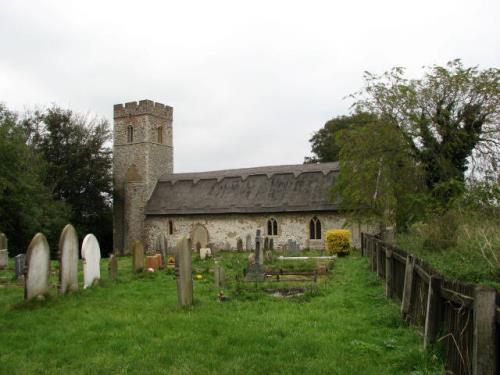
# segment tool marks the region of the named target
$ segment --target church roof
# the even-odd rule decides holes
[[[319,164],[286,165],[190,173],[166,174],[160,177],[154,190],[145,208],[146,215],[220,214],[227,213],[269,213],[284,212],[329,211],[336,210],[336,205],[330,201],[330,191],[335,182],[339,169],[338,163],[323,163]]]

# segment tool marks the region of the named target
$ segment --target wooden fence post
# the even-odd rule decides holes
[[[472,375],[492,375],[496,374],[497,359],[496,336],[495,338],[496,326],[496,293],[495,289],[483,286],[476,286],[474,293],[473,314],[474,318],[473,339]]]
[[[382,246],[382,242],[379,242],[377,248],[377,259],[376,257],[377,265],[377,274],[380,278],[381,277],[382,271],[382,267],[385,267],[385,264],[382,264],[382,253],[384,250],[384,246]]]
[[[385,270],[385,277],[386,275],[385,283],[385,287],[386,297],[388,298],[392,298],[393,294],[393,258],[392,253],[393,255],[393,250],[389,248],[386,248]]]
[[[412,291],[414,274],[415,260],[412,255],[408,255],[406,260],[405,275],[403,294],[402,298],[401,311],[403,317],[405,320],[410,311],[411,305],[411,295]]]
[[[442,303],[440,294],[441,294],[442,277],[439,275],[431,275],[429,281],[426,313],[426,315],[424,330],[424,349],[435,342],[441,320]]]

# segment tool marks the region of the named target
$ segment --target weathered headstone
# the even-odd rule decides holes
[[[255,263],[248,266],[248,270],[245,276],[245,281],[263,281],[265,277],[265,273],[262,266],[263,264],[263,256],[261,248],[261,237],[260,230],[257,230],[255,240]]]
[[[300,246],[297,242],[290,239],[287,242],[287,255],[293,255],[291,256],[297,255],[300,250]]]
[[[132,248],[132,269],[134,273],[140,272],[143,270],[144,266],[144,249],[143,244],[139,241],[134,241]]]
[[[45,237],[42,233],[37,233],[32,240],[28,248],[26,256],[25,279],[25,299],[30,300],[38,296],[42,296],[48,293],[49,289],[50,259],[50,251],[48,243]]]
[[[0,233],[0,269],[2,269],[7,268],[8,264],[8,241],[6,236],[4,233]]]
[[[273,259],[273,254],[271,250],[268,250],[266,253],[266,261],[269,261],[267,262],[272,263]]]
[[[154,254],[156,255],[146,256],[145,260],[145,266],[146,270],[150,271],[150,269],[153,269],[154,271],[158,270],[161,266],[161,255],[159,254]]]
[[[114,280],[116,280],[118,271],[118,264],[117,257],[113,254],[112,253],[109,257],[108,264],[108,273],[109,279]]]
[[[272,237],[269,241],[269,250],[273,251],[274,249],[274,240]]]
[[[204,260],[211,257],[212,256],[211,249],[209,248],[201,248],[199,253],[200,255],[200,259],[203,260]]]
[[[237,241],[237,249],[238,251],[242,251],[243,249],[243,242],[241,238],[238,238]]]
[[[101,256],[99,244],[97,238],[92,234],[87,234],[84,239],[82,244],[82,248],[81,252],[83,264],[84,282],[84,288],[91,287],[94,283],[100,279],[100,262]]]
[[[68,291],[73,291],[78,290],[78,253],[79,247],[78,240],[75,228],[70,224],[66,225],[61,233],[59,241],[59,256],[60,260],[59,277],[59,281],[60,285],[59,289],[62,294],[66,293]]]
[[[15,267],[16,279],[19,280],[24,278],[24,273],[26,262],[26,255],[24,254],[19,254],[15,256]]]
[[[227,240],[224,244],[224,250],[228,251],[231,250],[231,246],[229,242]]]
[[[264,242],[264,246],[263,250],[265,251],[269,250],[269,238],[267,237],[265,237]]]
[[[218,288],[224,286],[225,282],[225,271],[223,267],[216,263],[214,267],[214,286]]]
[[[177,243],[175,261],[175,271],[177,282],[177,288],[178,302],[180,306],[188,306],[193,304],[193,291],[192,268],[192,254],[190,248],[189,240],[185,237]]]
[[[168,248],[168,244],[167,237],[164,233],[160,233],[158,237],[157,238],[155,249],[157,251],[161,254],[162,266],[163,268],[165,265],[167,260]]]
[[[252,237],[249,233],[246,237],[245,245],[245,249],[248,251],[252,250]]]

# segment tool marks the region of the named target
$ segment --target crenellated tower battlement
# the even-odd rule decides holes
[[[142,100],[138,102],[128,102],[124,104],[114,104],[114,119],[131,116],[151,115],[169,120],[172,120],[173,108],[167,105],[149,100]]]

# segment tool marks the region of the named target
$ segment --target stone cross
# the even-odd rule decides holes
[[[177,283],[177,288],[178,302],[180,306],[190,306],[193,302],[193,291],[192,268],[192,256],[191,247],[188,239],[184,237],[182,240],[178,241],[176,248],[175,265],[175,272]]]
[[[261,246],[261,231],[259,230],[256,231],[255,244],[255,260],[256,264],[262,265],[264,260],[263,257]]]
[[[117,257],[113,254],[112,253],[109,257],[108,264],[108,275],[110,280],[116,280],[117,277],[118,267]]]
[[[8,264],[8,241],[6,236],[4,233],[0,233],[0,269],[2,269],[7,268]]]
[[[79,257],[78,254],[79,246],[78,239],[75,228],[70,224],[66,225],[61,233],[59,241],[59,257],[60,261],[59,278],[60,288],[59,286],[60,293],[64,294],[68,291],[74,291],[78,290],[78,261]]]
[[[48,293],[49,289],[50,261],[50,251],[48,243],[45,236],[41,233],[37,233],[32,240],[28,248],[26,256],[25,279],[25,300],[30,300],[36,297],[44,295]]]
[[[81,253],[83,262],[84,284],[84,288],[91,287],[94,283],[100,279],[100,262],[101,256],[99,244],[97,238],[92,234],[87,234],[83,240]]]
[[[143,244],[139,241],[134,241],[132,249],[132,268],[134,273],[140,272],[143,270],[144,266],[144,249]]]
[[[22,278],[24,278],[24,271],[26,263],[26,255],[24,254],[19,254],[15,256],[15,267],[16,279],[18,280]]]

